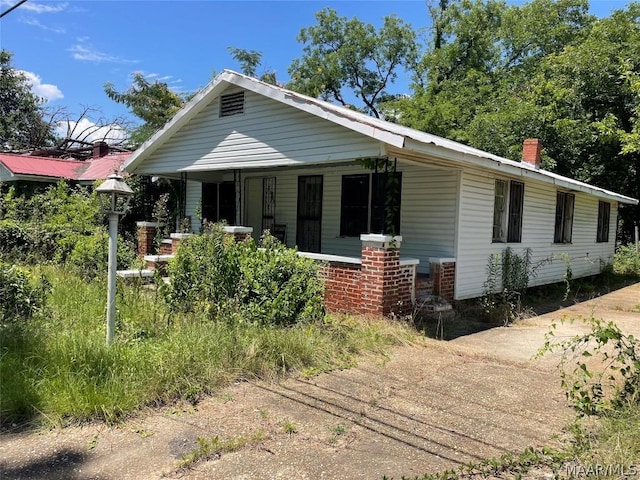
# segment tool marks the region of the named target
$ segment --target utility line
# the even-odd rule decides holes
[[[18,7],[27,1],[28,0],[20,0],[19,2],[0,14],[0,19]]]

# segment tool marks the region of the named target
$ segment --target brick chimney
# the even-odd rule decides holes
[[[538,169],[540,168],[541,156],[541,144],[540,140],[536,138],[530,139],[525,139],[523,145],[522,158],[522,162],[529,164]]]
[[[94,159],[100,158],[108,154],[109,152],[109,147],[107,143],[103,141],[96,141],[93,145],[93,153],[92,155]]]

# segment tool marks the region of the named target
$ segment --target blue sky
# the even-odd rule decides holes
[[[334,8],[341,16],[354,17],[378,26],[385,15],[396,14],[417,29],[427,27],[429,21],[424,0],[372,1],[320,1],[310,0],[286,1],[215,1],[211,0],[183,1],[122,0],[116,1],[71,0],[67,1],[29,0],[0,20],[0,47],[14,53],[13,62],[15,67],[26,72],[38,93],[50,99],[48,106],[65,107],[74,114],[81,111],[83,105],[100,108],[106,118],[127,114],[126,108],[115,103],[104,94],[103,84],[111,81],[119,91],[130,86],[132,72],[141,71],[149,78],[163,80],[178,92],[191,92],[207,84],[215,73],[225,68],[240,69],[227,50],[228,46],[262,51],[264,65],[276,71],[280,80],[288,80],[287,69],[293,59],[301,55],[303,46],[295,40],[301,28],[315,24],[314,13],[325,7]],[[624,7],[628,2],[620,0],[591,0],[591,11],[598,16],[608,16],[613,9]],[[408,92],[407,80],[399,82],[391,91]],[[0,11],[4,11],[19,0],[0,0]]]

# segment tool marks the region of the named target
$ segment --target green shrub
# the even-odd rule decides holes
[[[289,249],[270,236],[264,236],[260,249],[252,239],[237,243],[231,237],[224,234],[220,226],[216,225],[203,235],[191,237],[182,244],[170,266],[171,283],[166,292],[166,298],[173,311],[206,311],[211,318],[265,325],[289,325],[302,321],[320,318],[324,313],[321,298],[323,286],[318,276],[317,264],[311,260],[299,257],[294,249]]]
[[[11,264],[0,262],[0,327],[5,324],[14,323],[30,317],[36,312],[40,310],[44,307],[49,287],[48,283],[44,277],[37,279],[26,270]]]
[[[108,267],[108,235],[104,229],[98,229],[92,235],[71,234],[60,241],[60,244],[71,250],[66,257],[66,262],[74,272],[85,278],[92,278],[98,275],[105,274]],[[124,268],[130,265],[135,258],[135,253],[132,246],[128,244],[120,237],[118,237],[117,264],[117,268]]]
[[[636,251],[635,245],[629,244],[630,245],[619,246],[614,257],[613,270],[615,274],[634,276],[640,276],[640,256]]]
[[[32,263],[52,262],[61,264],[67,263],[77,272],[86,278],[106,270],[108,246],[104,215],[101,210],[95,193],[82,186],[69,186],[66,182],[62,181],[49,187],[42,193],[35,193],[29,196],[17,196],[13,186],[1,197],[4,219],[0,221],[0,255],[7,260]],[[118,239],[118,267],[128,266],[135,257],[131,243]]]
[[[545,336],[545,343],[536,356],[557,351],[561,352],[560,363],[561,385],[579,416],[598,414],[630,404],[635,406],[640,398],[640,343],[634,336],[623,333],[615,322],[598,319],[578,317],[591,329],[587,334],[580,334],[568,339],[562,339],[554,334],[558,326],[554,322],[551,329]],[[573,323],[573,318],[568,321]]]
[[[18,222],[13,220],[0,220],[0,256],[8,261],[24,261],[27,257],[29,252],[33,250],[33,243],[30,235],[24,228],[20,226]]]
[[[107,348],[105,341],[105,312],[106,286],[104,281],[83,279],[67,268],[56,266],[43,266],[52,286],[45,314],[36,314],[20,328],[15,324],[0,326],[0,423],[33,420],[35,415],[55,424],[93,419],[114,421],[143,406],[167,404],[180,399],[196,402],[203,395],[239,378],[271,378],[295,371],[312,374],[353,365],[355,354],[362,351],[383,352],[388,346],[410,341],[415,338],[407,324],[379,319],[328,316],[317,321],[284,328],[243,323],[213,322],[201,314],[171,314],[157,292],[128,283],[118,284],[116,331],[116,341]]]

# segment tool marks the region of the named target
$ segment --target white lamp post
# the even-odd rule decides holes
[[[103,209],[109,216],[109,234],[108,267],[107,310],[107,326],[106,341],[109,346],[113,341],[115,330],[115,319],[116,307],[115,303],[116,289],[117,247],[117,231],[119,215],[123,213],[133,193],[130,187],[124,182],[122,177],[116,173],[112,173],[102,184],[96,188],[99,200]]]

